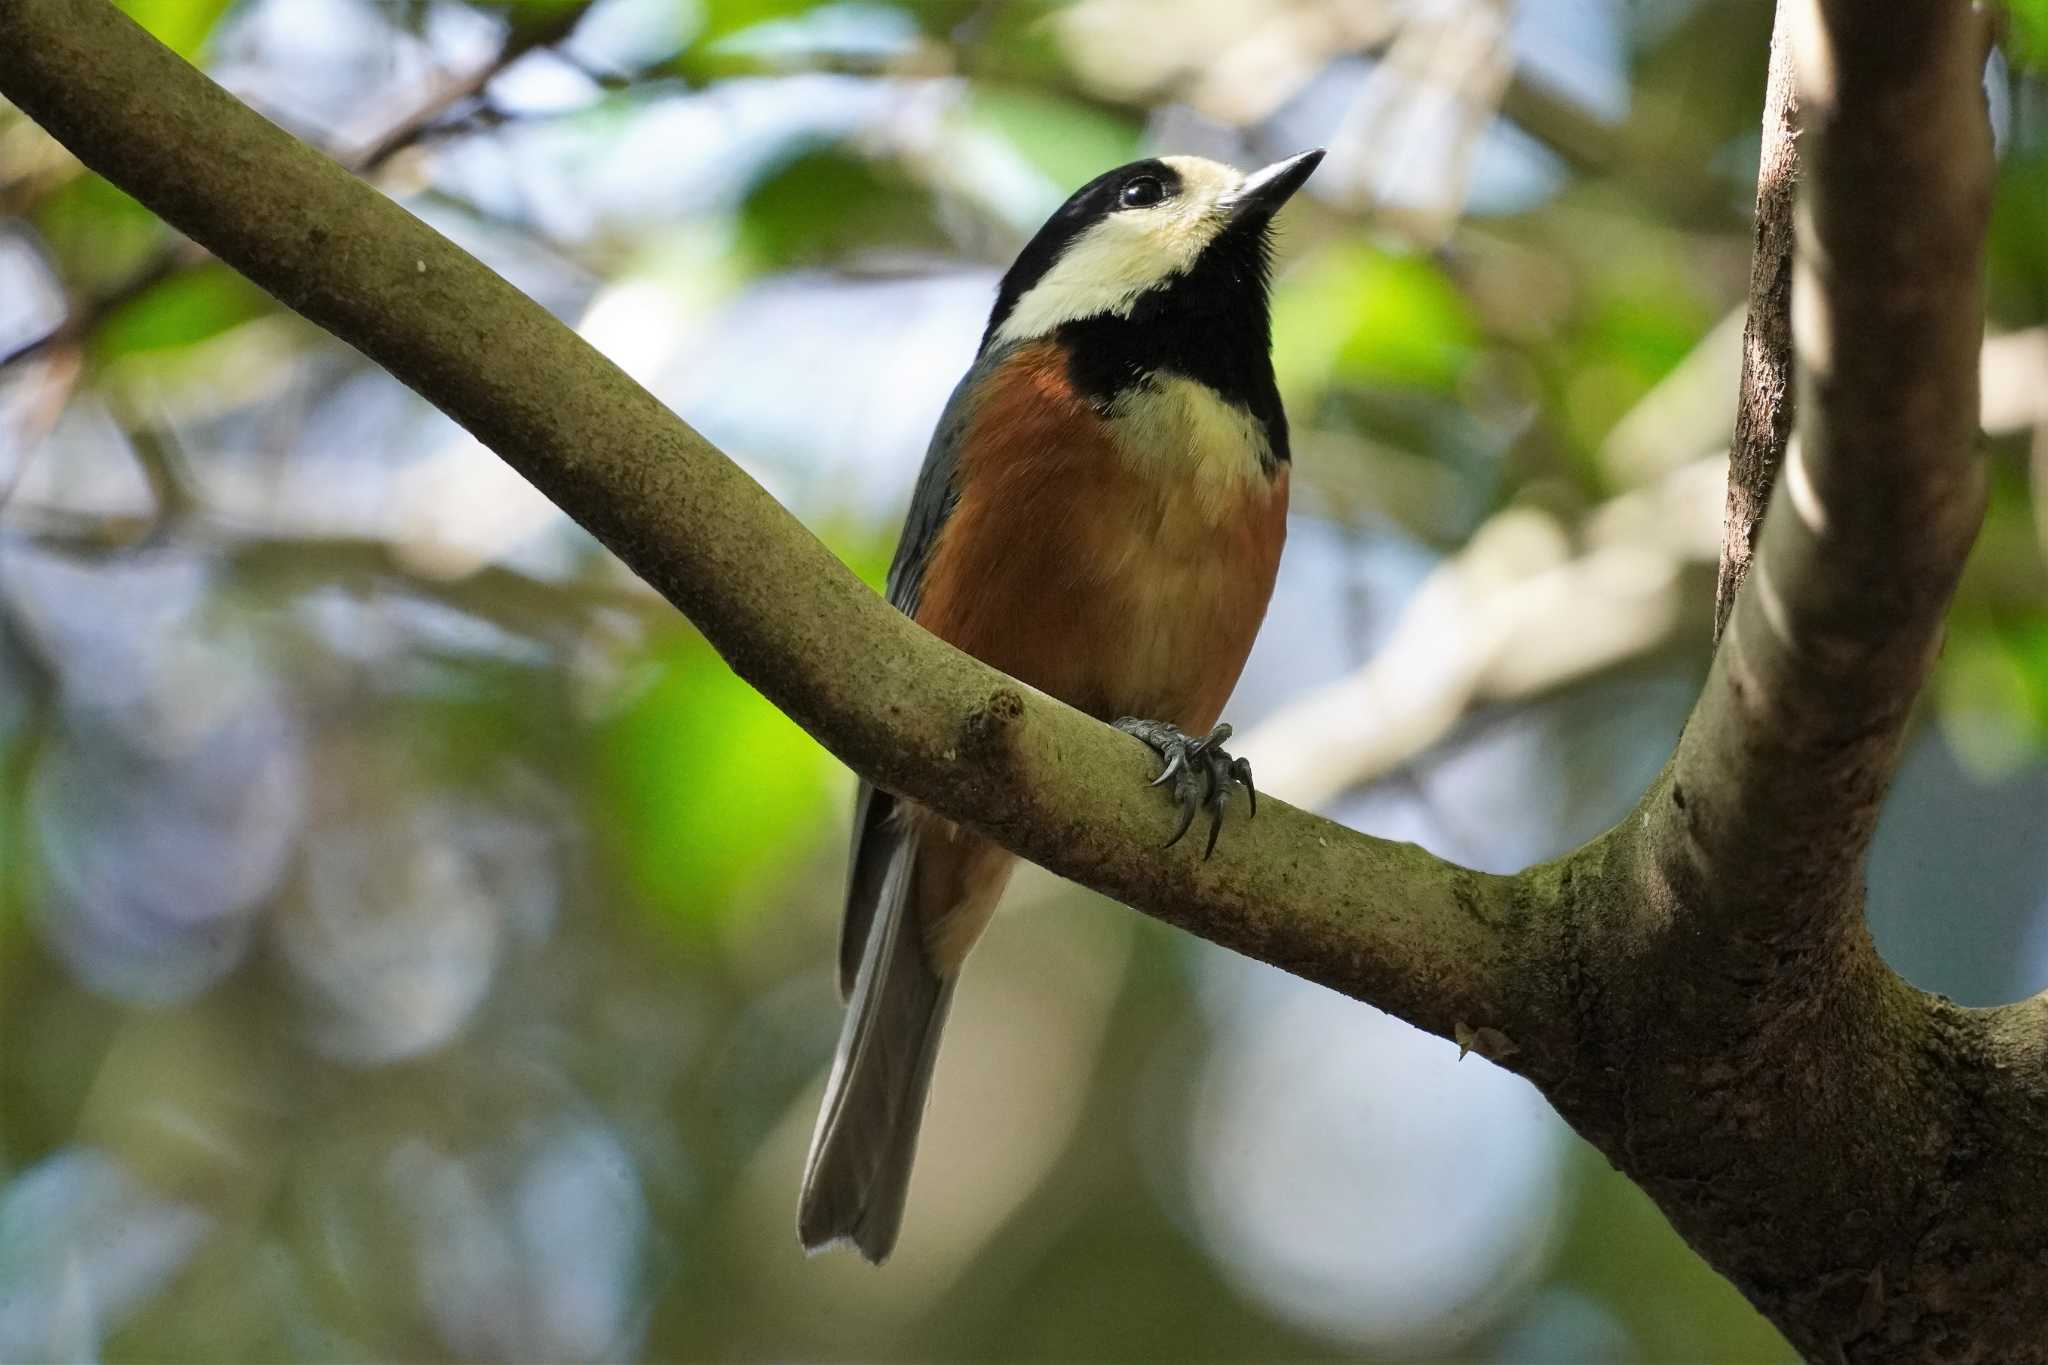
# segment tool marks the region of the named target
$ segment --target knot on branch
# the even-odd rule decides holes
[[[983,760],[1003,755],[1008,749],[1011,733],[1024,714],[1025,702],[1020,692],[1011,687],[1000,687],[980,705],[970,711],[962,726],[962,752]]]

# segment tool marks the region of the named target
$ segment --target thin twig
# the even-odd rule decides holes
[[[450,110],[482,93],[493,80],[530,53],[566,39],[595,0],[585,0],[530,28],[516,28],[492,60],[433,91],[427,99],[365,148],[336,158],[358,174],[372,177],[394,157],[432,134]],[[166,239],[136,272],[104,292],[74,305],[57,327],[0,355],[0,371],[51,349],[80,344],[108,317],[172,276],[205,263],[211,254],[184,237]]]
[[[481,95],[494,79],[532,52],[565,40],[580,22],[592,0],[586,0],[524,30],[516,28],[493,59],[464,76],[444,84],[410,114],[352,157],[338,158],[361,176],[373,176],[392,158],[430,133],[453,109]]]
[[[177,521],[178,544],[215,558],[235,574],[272,590],[296,582],[329,583],[371,580],[478,617],[515,634],[534,635],[581,631],[600,613],[617,613],[646,628],[677,624],[673,610],[638,582],[609,582],[596,578],[547,579],[495,564],[453,577],[430,573],[415,566],[432,548],[368,536],[335,536],[246,529],[197,506]],[[154,515],[106,516],[39,507],[15,509],[0,529],[40,549],[86,561],[128,555],[162,537],[164,522]]]

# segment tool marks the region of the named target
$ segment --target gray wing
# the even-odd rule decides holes
[[[921,597],[924,570],[930,551],[958,499],[953,478],[967,417],[966,396],[1007,350],[982,354],[954,390],[937,424],[910,502],[905,524],[887,577],[887,600],[907,615],[914,615]],[[848,886],[840,943],[839,980],[843,999],[850,996],[893,855],[906,833],[893,819],[897,798],[863,780],[859,784],[854,812]]]
[[[887,599],[903,613],[914,616],[921,594],[923,573],[930,550],[958,498],[953,478],[967,422],[968,394],[1008,349],[979,359],[955,387],[939,419],[918,478],[887,579]]]

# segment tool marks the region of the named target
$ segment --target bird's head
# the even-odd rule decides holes
[[[1271,226],[1275,212],[1306,181],[1324,154],[1313,149],[1248,174],[1217,162],[1186,155],[1136,161],[1099,176],[1075,192],[1033,237],[1003,279],[983,347],[1055,336],[1063,328],[1100,319],[1181,326],[1197,319],[1256,312],[1258,348],[1267,345],[1266,298]]]
[[[1121,445],[1143,452],[1247,451],[1269,476],[1288,460],[1288,430],[1272,366],[1268,291],[1272,221],[1277,210],[1307,179],[1324,154],[1312,149],[1247,175],[1211,160],[1179,156],[1137,161],[1098,177],[1077,191],[1036,234],[1004,277],[981,348],[984,363],[1033,345],[1058,348],[1070,389],[1110,422]],[[1235,455],[1195,463],[1236,477],[1243,464]]]

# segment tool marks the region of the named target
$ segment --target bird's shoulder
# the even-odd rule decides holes
[[[1106,417],[1071,383],[1068,350],[1057,340],[1043,339],[991,348],[982,353],[954,389],[938,420],[913,492],[888,581],[889,601],[907,614],[916,615],[925,564],[934,543],[957,506],[964,472],[992,470],[1019,452],[1055,450],[1077,451],[1101,439],[1107,430]]]

